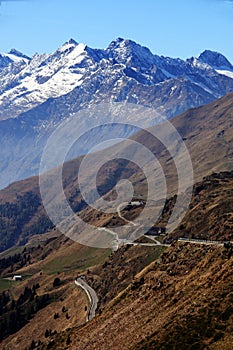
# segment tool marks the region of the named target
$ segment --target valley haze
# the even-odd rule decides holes
[[[219,53],[206,50],[197,57],[184,60],[154,55],[149,49],[129,40],[119,38],[112,41],[106,49],[93,49],[84,44],[79,44],[72,38],[51,54],[35,55],[31,58],[13,49],[8,53],[0,55],[0,77],[1,81],[0,100],[0,132],[2,152],[0,160],[1,180],[0,184],[2,188],[13,182],[33,175],[37,175],[42,151],[50,135],[65,120],[79,111],[87,109],[91,105],[102,103],[129,103],[153,108],[157,114],[169,119],[190,108],[196,107],[213,101],[229,92],[233,91],[233,66],[224,56]],[[90,135],[78,145],[76,150],[69,155],[69,159],[73,158],[88,151],[93,135]],[[133,131],[125,127],[122,131],[122,137],[128,137]],[[146,127],[151,126],[155,122],[153,118],[147,121]],[[78,124],[86,121],[77,119]],[[98,134],[94,136],[98,141]],[[113,123],[118,121],[116,117]]]

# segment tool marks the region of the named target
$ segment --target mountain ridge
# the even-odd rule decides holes
[[[140,45],[131,40],[119,38],[110,43],[106,49],[93,49],[84,44],[78,43],[72,38],[51,54],[34,55],[27,63],[23,60],[9,63],[10,57],[0,58],[0,65],[6,65],[0,71],[1,86],[0,91],[0,120],[0,134],[2,151],[0,157],[0,168],[1,174],[0,189],[15,181],[38,174],[40,159],[43,149],[49,137],[58,125],[72,116],[77,116],[77,123],[84,122],[75,114],[99,103],[128,103],[150,107],[166,118],[170,118],[194,107],[207,104],[233,90],[233,79],[226,75],[226,70],[216,70],[208,64],[202,62],[196,58],[184,60],[155,55],[147,48]],[[77,155],[84,154],[87,150],[81,145]],[[153,125],[154,120],[148,120],[148,126]],[[136,121],[130,118],[129,123]],[[86,139],[87,144],[92,139]],[[114,122],[118,121],[116,116]]]
[[[29,87],[21,82],[27,81],[30,76],[34,79],[34,75],[38,82],[43,85],[68,64],[67,68],[70,68],[69,74],[72,75],[72,69],[77,66],[81,70],[83,59],[78,57],[85,54],[92,60],[97,63],[103,59],[113,63],[123,64],[132,68],[141,74],[141,79],[144,77],[143,83],[147,85],[155,84],[170,78],[175,78],[182,77],[182,72],[190,80],[189,74],[193,75],[192,68],[203,71],[210,70],[212,75],[218,73],[214,70],[213,61],[218,56],[218,60],[225,63],[224,68],[232,69],[232,65],[224,56],[219,53],[207,50],[200,54],[193,65],[193,58],[185,60],[155,55],[147,48],[142,46],[131,40],[118,38],[111,42],[106,49],[92,49],[85,44],[79,44],[73,39],[68,40],[59,48],[51,54],[44,54],[40,55],[36,54],[31,58],[18,51],[13,49],[7,54],[1,56],[0,61],[5,58],[5,69],[10,63],[14,65],[18,60],[15,62],[9,56],[20,58],[26,64],[21,67],[22,72],[18,71],[18,78],[14,75],[14,81],[17,80],[20,85],[26,89],[27,93],[31,94]],[[2,115],[3,118],[14,117],[23,112],[43,102],[49,97],[57,97],[68,92],[72,91],[72,86],[61,92],[57,91],[49,91],[45,97],[40,99],[33,97],[35,101],[32,105],[29,104],[21,109],[8,111],[6,115]],[[4,103],[0,94],[0,113],[3,113]],[[79,79],[75,81],[71,80],[70,85],[74,84],[73,88],[77,87]],[[220,94],[213,91],[215,97],[220,97]],[[41,68],[48,65],[46,73]],[[73,59],[72,52],[76,55],[77,61]],[[9,75],[8,79],[11,83],[13,78]],[[50,68],[51,64],[55,66],[54,70]],[[8,75],[6,71],[1,76]],[[9,100],[9,92],[6,91],[7,96]],[[58,64],[59,58],[63,61]],[[14,91],[10,98],[14,97]],[[20,91],[16,90],[18,96]]]
[[[232,139],[233,117],[233,92],[217,101],[213,102],[209,105],[190,110],[175,118],[171,121],[179,132],[185,143],[190,154],[193,165],[194,175],[194,183],[202,181],[203,177],[210,175],[213,172],[233,171]],[[7,213],[6,217],[3,216],[1,222],[5,225],[2,229],[2,245],[0,250],[3,250],[20,241],[27,241],[32,232],[34,235],[36,227],[40,226],[40,233],[43,233],[53,225],[48,218],[42,204],[40,196],[39,181],[38,177],[31,177],[31,178],[18,182],[12,184],[0,191],[0,205],[2,205],[2,213]],[[106,167],[99,172],[97,182],[102,195],[111,195],[111,191],[119,180],[123,179],[127,179],[132,182],[134,189],[134,195],[139,198],[146,197],[146,193],[147,189],[146,184],[147,180],[135,165],[129,162],[119,159],[106,164]],[[173,161],[169,153],[146,131],[141,131],[132,137],[133,140],[141,144],[152,152],[159,161],[166,177],[168,198],[174,196],[177,192],[177,171]],[[86,206],[79,189],[78,172],[82,158],[80,157],[64,164],[63,173],[64,190],[71,206],[76,213],[86,208]],[[23,221],[20,232],[17,225],[13,227],[7,216],[12,213],[13,209],[15,213],[21,211],[21,217],[28,216],[28,221]],[[56,191],[56,183],[53,181],[49,190],[54,189],[54,200],[60,195]],[[89,217],[98,224],[99,220],[97,213],[90,213]],[[29,206],[25,208],[24,202],[30,203],[32,198],[36,199],[34,207]],[[105,225],[111,219],[111,215],[103,220]],[[10,235],[5,234],[9,231],[9,226],[11,224]],[[119,146],[124,149],[124,142]],[[151,172],[151,176],[155,176],[155,172]],[[86,175],[90,176],[90,169]],[[111,169],[111,177],[109,174],[109,169]],[[11,202],[12,209],[8,206]],[[23,212],[22,207],[27,210]],[[108,151],[112,153],[111,148]],[[215,211],[212,216],[215,217]],[[84,215],[88,216],[88,212]],[[189,231],[193,234],[193,230]],[[92,171],[95,171],[94,166]]]

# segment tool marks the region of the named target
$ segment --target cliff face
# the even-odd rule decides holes
[[[189,209],[181,224],[181,225],[169,236],[175,238],[181,237],[211,240],[233,241],[233,236],[232,232],[233,224],[232,204],[233,200],[232,196],[233,180],[233,172],[223,172],[219,173],[214,173],[204,178],[203,181],[197,183],[194,187],[193,195]]]

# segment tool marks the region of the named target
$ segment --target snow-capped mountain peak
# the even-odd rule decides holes
[[[8,64],[13,63],[17,63],[21,62],[28,63],[31,59],[31,58],[19,51],[15,49],[11,49],[8,53],[1,53],[0,56],[0,60],[4,58],[8,60]],[[0,67],[1,69],[1,64]]]
[[[4,106],[11,99],[11,107],[6,109],[1,109],[3,112],[2,117],[6,118],[15,116],[13,112],[16,106],[19,113],[20,113],[37,105],[52,97],[54,98],[66,94],[71,91],[76,87],[81,84],[83,76],[88,68],[90,69],[95,63],[92,56],[90,59],[86,44],[78,44],[72,38],[51,54],[34,55],[31,60],[27,60],[26,65],[13,76],[8,73],[7,67],[0,72],[1,85],[2,95],[0,92],[0,106]],[[20,53],[13,52],[3,56],[13,62],[13,58],[17,57],[19,61],[23,55]],[[7,88],[13,78],[14,84],[11,89]],[[11,61],[4,62],[6,66]]]
[[[17,57],[21,59],[23,59],[27,62],[31,60],[31,58],[23,53],[13,48],[8,52],[8,55],[11,55],[15,57],[13,58]]]
[[[198,58],[199,60],[200,61],[209,65],[216,69],[228,69],[233,70],[233,66],[232,65],[227,59],[225,56],[217,52],[209,50],[205,50],[203,53],[202,52]]]
[[[73,39],[68,40],[52,54],[36,54],[31,59],[22,53],[14,49],[7,54],[0,55],[0,119],[12,118],[44,102],[50,98],[57,98],[70,92],[84,83],[88,84],[95,79],[98,84],[108,85],[110,81],[116,80],[113,91],[118,90],[126,84],[140,84],[156,88],[158,84],[170,85],[170,79],[177,80],[182,83],[190,84],[204,94],[208,93],[213,99],[221,96],[231,90],[215,83],[219,76],[226,75],[224,79],[233,78],[233,68],[229,61],[221,54],[206,49],[199,57],[185,60],[155,55],[147,48],[129,39],[117,38],[111,42],[106,49],[92,49],[82,43],[78,43]],[[124,90],[115,100],[121,100],[126,94]],[[227,87],[232,84],[226,81]],[[135,97],[133,101],[139,99]]]
[[[58,49],[57,51],[62,52],[66,52],[71,51],[78,45],[79,45],[75,40],[71,38],[71,39],[66,42],[59,48]]]
[[[70,44],[77,45],[78,45],[78,42],[72,38],[71,38],[65,43],[72,45]]]
[[[205,50],[199,57],[198,60],[211,66],[217,73],[228,77],[233,79],[233,65],[228,61],[226,57],[219,53],[214,51],[209,50]]]
[[[137,63],[143,65],[144,69],[146,65],[146,67],[153,65],[155,62],[155,57],[147,47],[144,47],[131,40],[127,39],[118,38],[114,40],[113,40],[107,48],[106,51],[109,55],[110,58],[114,59],[119,63],[136,63],[135,60],[137,60]]]
[[[170,118],[190,108],[199,106],[210,102],[228,93],[233,91],[233,72],[231,63],[221,54],[206,51],[197,58],[192,58],[185,60],[155,55],[149,49],[129,40],[119,38],[112,41],[106,49],[93,49],[72,39],[68,41],[51,54],[35,54],[31,59],[23,57],[24,55],[14,50],[7,54],[0,55],[0,120],[0,132],[1,144],[0,165],[1,179],[0,186],[4,186],[13,181],[36,173],[42,148],[51,133],[61,121],[92,105],[104,102],[127,102],[151,107],[165,117]],[[78,150],[83,154],[87,151],[85,144]],[[77,124],[87,122],[81,118],[77,117]],[[15,163],[15,173],[12,172],[12,163]],[[153,117],[148,123],[154,124]],[[99,118],[99,123],[105,122]],[[87,144],[92,140],[87,139]]]

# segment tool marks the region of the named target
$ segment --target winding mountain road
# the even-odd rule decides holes
[[[81,278],[77,278],[75,281],[75,283],[77,286],[82,288],[86,293],[88,297],[90,303],[86,318],[86,322],[90,321],[94,316],[95,318],[95,312],[97,307],[98,299],[96,292]]]
[[[131,225],[135,227],[133,234],[135,234],[135,240],[132,235],[128,238],[130,239],[125,238],[123,239],[119,238],[118,234],[112,230],[108,228],[104,227],[99,227],[98,230],[100,231],[104,231],[112,235],[114,238],[112,247],[113,251],[117,251],[119,247],[120,246],[125,244],[130,245],[134,245],[134,246],[138,245],[151,246],[160,246],[169,247],[171,244],[162,243],[153,236],[151,235],[146,237],[150,238],[154,243],[139,243],[134,241],[138,238],[136,234],[137,232],[141,227],[139,224],[129,220],[122,216],[121,211],[123,209],[128,205],[135,206],[141,206],[143,202],[137,201],[133,201],[129,203],[125,202],[121,203],[117,208],[117,212],[118,216],[128,224],[127,226]],[[191,243],[192,244],[196,244],[213,245],[215,244],[220,245],[224,245],[224,242],[218,241],[205,240],[197,239],[179,238],[178,241]],[[233,242],[230,243],[233,244]]]
[[[75,284],[79,287],[83,289],[87,295],[89,300],[89,306],[86,318],[86,322],[90,321],[94,316],[95,318],[95,312],[97,308],[98,300],[98,298],[96,292],[86,283],[84,279],[80,277],[75,280]],[[170,246],[170,244],[161,244],[159,241],[155,240],[155,243],[142,243],[130,242],[126,240],[120,240],[118,237],[115,237],[117,241],[117,247],[116,247],[118,250],[118,244],[121,243],[130,244],[136,246],[136,245],[153,246]],[[177,240],[183,242],[187,242],[195,244],[204,244],[211,245],[215,244],[224,246],[224,242],[216,241],[209,241],[193,239],[181,238]],[[116,233],[108,229],[102,228],[104,230],[115,235],[116,236]],[[233,244],[232,240],[230,243]]]
[[[225,242],[226,243],[228,242],[223,241],[207,240],[199,239],[183,238],[179,238],[178,241],[182,242],[186,242],[194,244],[212,245],[219,245],[223,246]],[[230,244],[233,244],[233,241],[229,241]]]
[[[120,204],[117,208],[117,212],[119,217],[120,218],[126,222],[134,226],[138,226],[139,224],[136,223],[129,220],[122,216],[121,211],[121,209],[125,208],[128,205],[135,205],[140,206],[140,202],[136,201],[138,202],[131,202],[131,204],[127,203],[129,202],[124,202]]]

